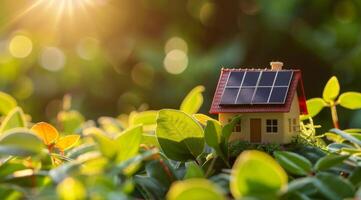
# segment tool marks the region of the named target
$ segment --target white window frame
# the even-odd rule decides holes
[[[271,134],[278,134],[279,132],[279,120],[277,119],[267,119],[265,120],[266,124],[265,129],[266,127],[266,133]]]

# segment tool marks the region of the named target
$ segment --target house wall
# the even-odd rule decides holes
[[[290,107],[290,112],[286,113],[283,113],[284,116],[283,116],[285,123],[286,121],[284,128],[284,143],[288,143],[292,141],[299,133],[300,131],[299,129],[300,125],[299,120],[300,112],[298,98],[297,94],[295,94],[295,96],[292,102],[291,109]],[[295,121],[296,123],[293,122]],[[291,125],[290,123],[291,121]]]
[[[219,113],[219,120],[223,125],[228,123],[231,118],[237,115],[241,115],[241,132],[239,133],[236,132],[231,135],[230,139],[231,141],[238,140],[250,141],[250,119],[254,118],[261,119],[261,123],[262,141],[264,143],[289,143],[292,141],[293,137],[297,135],[299,131],[294,131],[293,120],[296,120],[296,129],[299,129],[299,113],[298,98],[296,94],[292,102],[291,108],[289,113]],[[278,133],[267,133],[266,128],[266,119],[278,119]],[[291,130],[290,127],[289,120],[291,123]]]

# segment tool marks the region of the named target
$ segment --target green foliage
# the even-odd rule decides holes
[[[224,149],[223,146],[228,142],[222,133],[222,128],[221,124],[217,121],[213,120],[208,120],[204,131],[205,136],[205,140],[206,144],[207,144],[214,149],[218,156],[220,156],[224,161],[224,162],[228,164],[228,149]]]
[[[243,197],[250,196],[255,196],[261,197],[265,199],[273,199],[282,188],[286,186],[287,182],[287,176],[285,172],[279,164],[272,158],[268,155],[264,153],[257,151],[246,151],[240,155],[234,165],[231,174],[232,178],[230,184],[231,191],[234,197],[238,199]]]
[[[192,162],[191,161],[188,165],[187,163],[186,175],[185,173],[184,179],[199,178],[204,178],[204,173],[202,169],[202,168],[199,167],[196,163]]]
[[[325,107],[329,107],[331,111],[331,115],[334,128],[340,128],[337,111],[337,104],[345,108],[353,110],[361,108],[361,93],[357,92],[348,92],[342,93],[339,97],[340,91],[340,86],[337,78],[334,76],[329,79],[324,88],[323,93],[323,98],[312,98],[306,101],[308,111],[308,115],[301,116],[301,120],[306,120],[315,116]]]
[[[135,126],[124,131],[118,135],[115,139],[115,144],[118,150],[117,153],[116,161],[119,162],[124,161],[130,158],[135,156],[138,152],[140,143],[141,143],[142,133],[142,126]]]
[[[310,174],[312,171],[312,166],[311,162],[302,156],[295,153],[289,152],[283,151],[285,152],[277,151],[274,154],[274,155],[276,159],[280,164],[283,168],[292,174],[298,175],[302,175],[304,176]]]
[[[202,153],[204,148],[204,135],[202,127],[189,115],[181,111],[173,110],[169,109],[159,110],[157,121],[156,135],[159,143],[166,156],[174,160],[181,161],[185,161],[194,159]]]
[[[230,142],[229,147],[229,151],[230,157],[236,157],[244,151],[247,150],[257,150],[265,152],[272,155],[275,151],[277,151],[281,150],[281,145],[277,144],[257,144],[246,141],[237,141],[239,140]]]
[[[63,132],[66,133],[72,134],[79,131],[78,130],[82,127],[81,126],[84,122],[84,118],[78,111],[72,110],[70,111],[63,111],[59,112],[58,117],[57,115],[58,120],[62,126]]]
[[[323,98],[326,102],[330,102],[334,101],[339,94],[340,90],[340,86],[337,77],[334,76],[330,78],[326,84],[323,91]]]
[[[113,139],[108,137],[101,129],[93,128],[86,130],[87,134],[92,135],[98,145],[100,150],[104,156],[110,159],[114,159],[117,163],[118,162],[124,161],[134,156],[138,153],[139,148],[142,138],[142,126],[139,125],[128,129],[122,132],[117,136]]]
[[[342,94],[341,94],[338,100],[339,104],[344,107],[350,109],[354,110],[355,109],[360,109],[361,107],[361,93],[357,92],[346,92]]]
[[[204,86],[198,86],[196,87],[190,91],[184,99],[182,103],[181,102],[180,110],[188,114],[193,114],[197,113],[203,103],[203,97],[202,93],[205,89]]]
[[[86,195],[86,191],[84,187],[81,182],[73,178],[69,178],[71,177],[64,179],[57,187],[57,192],[60,198],[66,200],[72,200],[81,199],[85,199]]]
[[[156,121],[158,112],[156,111],[148,110],[150,111],[138,112],[132,112],[129,117],[129,124],[130,126],[139,125],[151,125],[156,124]]]
[[[22,109],[20,107],[16,107],[7,114],[0,127],[0,133],[2,133],[8,130],[15,128],[22,127],[26,127],[26,123]]]
[[[43,147],[44,147],[42,141],[36,136],[26,129],[16,128],[3,133],[0,139],[0,154],[5,155],[19,156],[23,156],[40,155]]]
[[[316,171],[326,170],[332,167],[342,164],[349,156],[347,155],[336,155],[330,154],[318,160],[315,165],[314,168]]]
[[[16,107],[3,118],[1,123],[4,130],[0,138],[0,195],[5,199],[22,198],[99,199],[217,199],[341,199],[354,197],[360,194],[361,178],[360,162],[361,154],[361,129],[332,129],[326,133],[317,135],[316,130],[319,126],[314,124],[311,117],[300,123],[301,132],[293,144],[258,144],[242,141],[228,142],[234,127],[240,120],[239,116],[234,117],[230,123],[223,125],[218,121],[200,113],[189,114],[179,110],[165,109],[157,111],[132,112],[129,116],[119,116],[119,118],[102,117],[97,120],[98,124],[85,121],[77,111],[69,110],[69,106],[64,106],[65,109],[58,113],[57,120],[61,133],[50,124],[43,122],[35,123],[30,131],[21,108]],[[79,134],[61,136],[74,131]],[[234,157],[238,157],[232,166]]]
[[[313,117],[317,115],[323,108],[327,106],[327,104],[324,99],[318,98],[313,98],[308,100],[307,101],[307,106],[309,117]],[[303,119],[307,119],[307,116],[306,118]]]
[[[319,173],[321,174],[317,174],[316,178],[317,178],[315,182],[314,183],[324,197],[331,200],[336,200],[348,198],[352,197],[354,193],[354,188],[351,183],[344,179],[333,175],[324,173]]]
[[[167,195],[167,199],[170,200],[187,200],[191,199],[204,200],[224,200],[225,198],[222,194],[221,190],[214,184],[211,182],[205,179],[189,179],[187,180],[175,183],[170,190]]]
[[[6,115],[17,106],[17,103],[15,99],[11,96],[3,92],[0,92],[0,112],[2,115]]]

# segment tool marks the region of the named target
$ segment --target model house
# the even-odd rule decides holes
[[[211,107],[210,114],[219,114],[219,121],[223,124],[228,123],[235,115],[241,115],[240,123],[235,126],[234,131],[230,140],[240,140],[249,141],[255,143],[289,143],[299,133],[299,118],[300,114],[307,114],[306,100],[303,85],[301,71],[293,69],[282,69],[284,63],[278,62],[271,62],[271,68],[259,69],[230,69],[222,68],[220,76]]]

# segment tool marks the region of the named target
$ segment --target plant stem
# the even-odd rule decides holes
[[[55,161],[52,155],[51,155],[53,147],[52,149],[52,145],[48,145],[47,148],[48,146],[49,155],[51,159],[52,165],[54,166],[55,165]]]
[[[159,160],[159,161],[163,169],[166,173],[168,177],[169,177],[171,181],[174,181],[175,180],[170,170],[167,165],[166,165],[162,159]]]
[[[338,128],[340,128],[339,126],[339,122],[337,113],[336,104],[334,103],[332,103],[330,107],[331,111],[331,114],[334,128],[340,129]]]

